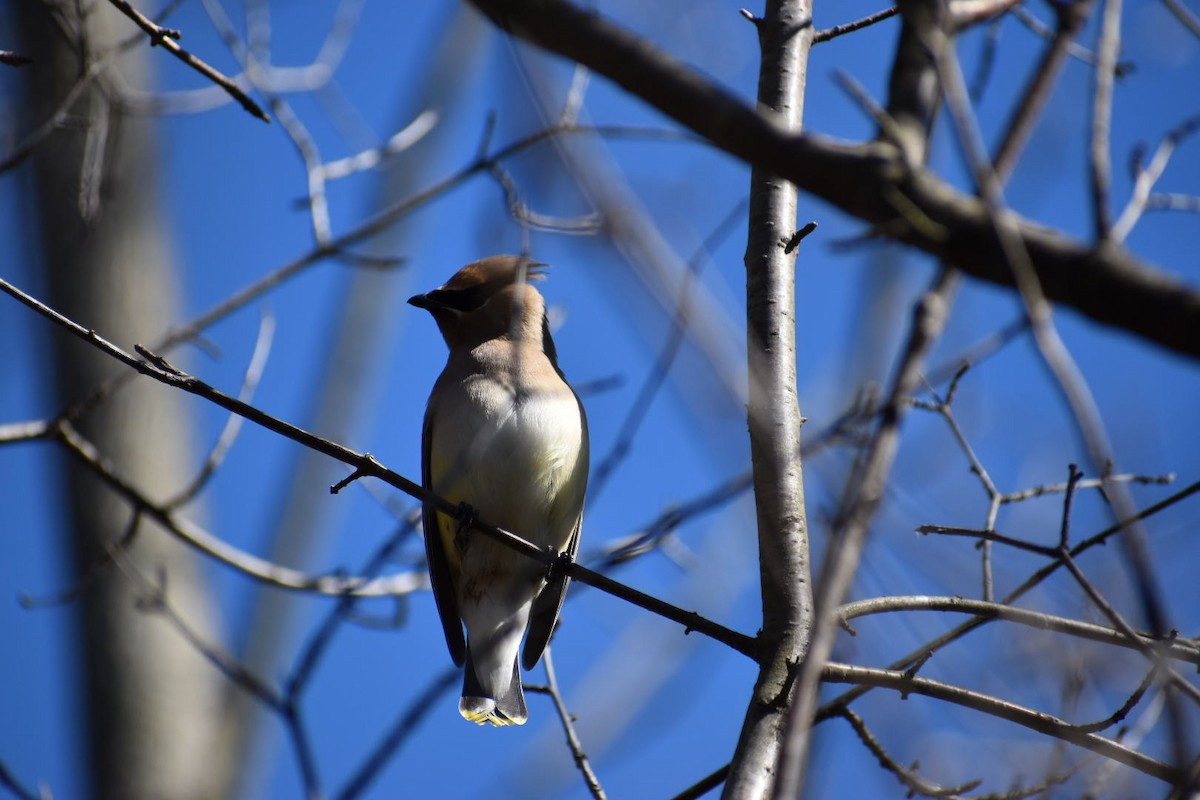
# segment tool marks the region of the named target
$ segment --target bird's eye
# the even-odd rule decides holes
[[[463,312],[475,311],[484,305],[493,292],[485,283],[471,287],[460,289],[437,289],[429,293],[430,297],[443,307]]]

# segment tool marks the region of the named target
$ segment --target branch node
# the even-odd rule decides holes
[[[928,650],[911,666],[903,672],[905,681],[910,681],[914,679],[919,671],[932,656],[934,651]],[[902,690],[901,695],[902,699],[907,699],[908,692]]]
[[[570,576],[572,568],[575,562],[570,552],[566,551],[559,552],[552,546],[547,545],[547,568],[545,580],[548,584],[561,577],[565,578]],[[685,634],[690,632],[690,628],[685,628]]]
[[[345,478],[330,486],[330,494],[336,495],[343,489],[353,482],[365,476],[365,473],[359,469],[355,469],[352,473]]]
[[[762,19],[756,16],[746,8],[740,8],[739,13],[744,19],[753,24],[756,28],[760,28],[762,24]]]
[[[157,354],[145,347],[139,344],[135,344],[134,349],[140,355],[150,364],[161,371],[176,376],[184,376],[185,373],[171,365],[165,358]]]
[[[786,254],[790,254],[797,249],[801,241],[814,231],[818,226],[817,222],[811,221],[793,233],[789,238],[780,240]]]

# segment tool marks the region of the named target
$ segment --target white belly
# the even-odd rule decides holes
[[[511,531],[539,545],[565,548],[582,507],[587,458],[582,419],[574,396],[564,385],[560,391],[526,395],[517,401],[512,394],[479,375],[460,385],[452,400],[440,409],[431,444],[431,476],[434,490],[451,501],[470,503],[480,518]]]

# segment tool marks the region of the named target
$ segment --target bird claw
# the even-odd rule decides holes
[[[473,526],[477,518],[477,514],[473,506],[465,502],[459,504],[455,516],[458,526],[458,534],[464,533]]]
[[[557,579],[564,578],[568,576],[570,568],[574,561],[570,553],[565,551],[561,552],[557,552],[552,546],[548,548],[550,557],[548,561],[545,580],[548,584],[553,582]]]

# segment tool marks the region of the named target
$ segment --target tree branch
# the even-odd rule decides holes
[[[1200,666],[1200,644],[1190,640],[1160,639],[1144,633],[1135,633],[1132,638],[1124,631],[1096,624],[1002,604],[960,597],[909,596],[871,598],[844,604],[838,612],[843,622],[859,617],[880,613],[924,610],[972,614],[981,619],[1000,619],[1038,629],[1052,631],[1106,644],[1133,649],[1158,645],[1162,655]]]
[[[945,326],[951,302],[959,281],[957,271],[943,268],[916,307],[909,337],[876,429],[862,464],[849,478],[847,497],[834,521],[830,547],[820,572],[816,603],[817,617],[810,647],[797,677],[775,795],[778,800],[798,796],[803,786],[807,760],[811,747],[811,726],[819,701],[819,686],[826,660],[830,657],[836,637],[838,608],[848,593],[858,566],[871,521],[882,499],[885,485],[898,449],[901,424],[906,408],[904,401],[918,387],[925,358]]]
[[[792,242],[797,220],[797,189],[768,169],[756,166],[751,173],[748,236],[745,257],[747,300],[748,421],[756,511],[763,619],[759,656],[760,669],[725,785],[724,798],[763,798],[774,790],[791,685],[789,674],[808,649],[813,613],[807,518],[804,497],[800,436],[802,421],[797,395],[795,269],[796,249]],[[799,131],[802,123],[808,56],[813,36],[810,0],[768,0],[762,19],[751,19],[757,31],[762,54],[757,101],[786,131]]]
[[[679,63],[645,40],[592,12],[559,0],[471,0],[501,27],[543,48],[583,63],[732,155],[766,169],[871,225],[885,225],[884,234],[949,262],[974,278],[1009,287],[1015,282],[994,227],[982,202],[951,187],[926,169],[904,165],[895,148],[881,143],[849,145],[811,134],[790,133],[771,117],[757,112],[739,98]],[[1069,306],[1103,324],[1116,327],[1181,354],[1200,359],[1200,293],[1177,278],[1147,264],[1115,244],[1093,248],[1006,211],[1028,254],[1048,299]]]
[[[330,489],[335,492],[360,477],[375,477],[421,501],[433,504],[444,513],[457,517],[462,508],[386,467],[368,453],[360,453],[299,428],[218,390],[170,365],[166,360],[144,348],[135,346],[144,360],[137,358],[0,278],[0,289],[94,347],[145,376],[195,395],[241,416],[275,433],[352,467],[353,473]],[[477,518],[471,522],[474,530],[550,568],[564,570],[572,579],[592,586],[680,624],[688,631],[700,632],[749,657],[757,651],[755,639],[621,583],[558,554],[541,548],[516,534]],[[145,511],[155,517],[155,507],[146,504]]]
[[[1056,717],[981,693],[914,675],[908,672],[830,663],[824,667],[823,679],[829,682],[877,686],[895,689],[904,695],[917,694],[942,700],[1016,723],[1039,733],[1069,742],[1166,782],[1173,783],[1181,778],[1181,770],[1109,739],[1089,732]]]

